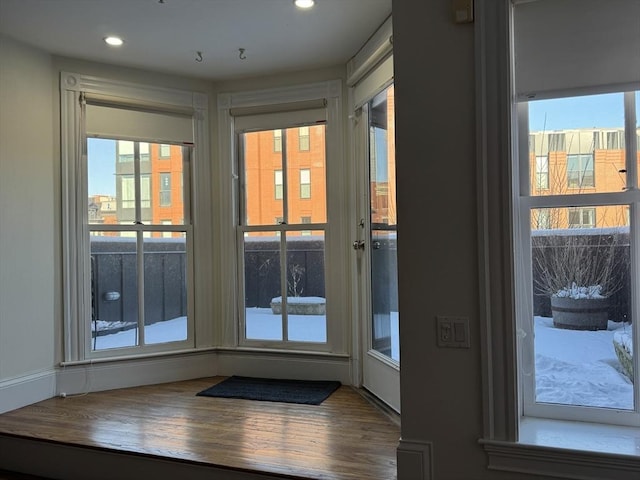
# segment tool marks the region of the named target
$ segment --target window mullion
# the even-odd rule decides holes
[[[288,307],[287,268],[287,229],[280,226],[280,248],[282,307],[282,338],[284,342],[288,341]],[[289,192],[287,156],[287,129],[282,129],[282,146],[281,151],[283,195],[282,194],[283,210],[283,223],[288,224],[289,222],[288,202]]]
[[[144,333],[145,318],[144,301],[145,286],[144,279],[144,238],[143,240],[144,233],[142,227],[138,225],[139,229],[136,234],[137,240],[137,277],[138,309],[138,315],[137,342],[137,346],[141,346],[145,344]]]
[[[144,247],[143,232],[141,228],[142,222],[142,209],[141,205],[142,201],[141,175],[140,142],[135,141],[134,144],[134,165],[135,215],[136,232],[137,284],[138,307],[137,330],[137,346],[144,345]]]
[[[624,97],[625,125],[625,141],[626,185],[627,190],[639,188],[638,181],[637,151],[639,147],[637,137],[638,137],[636,123],[637,125],[635,98],[636,92],[625,92]]]
[[[140,142],[134,142],[134,181],[135,203],[134,202],[135,210],[135,218],[134,223],[138,224],[142,221],[141,208],[141,190],[140,157]]]
[[[281,317],[282,327],[282,340],[286,343],[288,340],[288,307],[287,268],[287,256],[286,254],[287,248],[286,244],[287,240],[287,230],[281,226],[280,229],[280,257],[281,279],[282,319]]]
[[[283,205],[283,222],[287,224],[289,223],[288,210],[288,178],[287,155],[287,133],[286,129],[282,129],[282,149],[281,153],[282,169],[282,175],[283,193],[282,197]]]

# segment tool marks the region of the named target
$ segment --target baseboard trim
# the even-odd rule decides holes
[[[56,373],[54,369],[18,377],[0,382],[0,413],[2,413],[26,406],[50,398],[54,395],[56,386]]]
[[[433,444],[430,442],[407,440],[401,438],[397,450],[397,460],[398,478],[403,478],[421,480],[433,480],[433,467],[432,458]]]
[[[156,357],[141,359],[122,360],[111,363],[90,363],[78,365],[63,366],[58,369],[55,395],[76,394],[147,385],[199,378],[215,376],[217,372],[215,351],[205,351],[205,352],[185,354],[176,356]]]
[[[284,353],[253,352],[240,350],[223,350],[218,352],[217,374],[221,376],[240,375],[244,376],[273,377],[274,372],[279,372],[287,378],[296,379],[319,380],[336,380],[346,385],[352,385],[350,359],[345,356],[311,355]]]

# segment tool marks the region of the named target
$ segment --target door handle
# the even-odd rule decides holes
[[[364,250],[365,244],[364,240],[355,240],[352,245],[354,250]]]

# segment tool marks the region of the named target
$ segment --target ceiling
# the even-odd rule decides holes
[[[0,0],[0,33],[57,55],[214,80],[246,77],[312,69],[345,64],[391,14],[391,0],[318,0],[312,9],[303,11],[295,7],[292,0]],[[102,40],[109,35],[119,35],[126,41],[122,47],[110,47]],[[246,58],[240,59],[241,47]],[[200,52],[203,61],[197,61]]]

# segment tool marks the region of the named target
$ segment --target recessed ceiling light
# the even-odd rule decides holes
[[[122,39],[118,37],[113,36],[109,36],[104,39],[104,40],[108,45],[115,46],[120,46],[124,43]]]
[[[294,4],[299,8],[304,9],[308,9],[314,6],[315,2],[315,0],[294,0]]]

